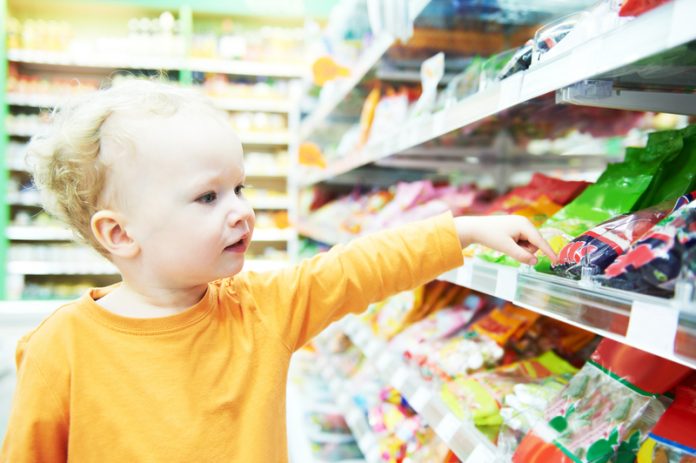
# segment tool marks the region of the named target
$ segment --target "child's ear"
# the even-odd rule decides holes
[[[91,221],[91,228],[94,235],[97,240],[108,252],[114,256],[125,258],[131,258],[136,256],[139,251],[139,246],[127,232],[121,216],[117,212],[109,210],[101,210],[93,214]]]

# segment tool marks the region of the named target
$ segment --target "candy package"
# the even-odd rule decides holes
[[[660,5],[668,2],[670,0],[625,0],[622,4],[619,11],[619,16],[638,16]]]
[[[556,252],[560,251],[570,241],[596,225],[618,215],[632,211],[637,203],[651,184],[654,176],[665,157],[673,156],[677,145],[665,142],[673,138],[672,130],[667,132],[655,132],[650,134],[646,148],[627,148],[624,162],[609,165],[595,184],[591,185],[573,201],[548,220],[540,230]],[[548,273],[551,269],[551,263],[549,258],[541,254],[536,269]],[[671,146],[670,150],[664,147]]]
[[[543,416],[549,427],[536,429],[525,437],[513,456],[513,463],[583,463],[606,462],[616,455],[621,461],[632,461],[638,448],[664,411],[665,406],[658,396],[670,390],[691,372],[690,368],[609,339],[603,339],[591,358],[546,409]]]
[[[616,259],[614,263],[607,267],[604,274],[599,279],[606,286],[660,296],[670,296],[679,277],[696,281],[696,200],[691,200],[688,204],[678,203],[677,209],[659,223],[641,239],[636,242],[627,252]],[[693,193],[684,197],[693,199]]]
[[[510,339],[520,339],[525,332],[532,326],[541,315],[537,313],[517,307],[511,303],[506,303],[504,307],[495,309],[475,323],[472,327],[474,331],[495,341],[501,346],[505,346]]]
[[[504,422],[499,412],[505,396],[512,393],[515,385],[533,383],[548,377],[560,375],[572,376],[578,370],[550,351],[535,358],[517,362],[487,371],[480,372],[467,376],[455,378],[453,381],[443,384],[441,392],[442,398],[456,415],[463,419],[472,418],[475,424],[481,426],[498,426]]]
[[[574,239],[564,247],[558,254],[558,260],[552,267],[553,272],[562,276],[577,279],[581,277],[582,269],[586,268],[594,275],[603,273],[604,269],[615,261],[617,257],[625,253],[633,243],[639,239],[668,214],[669,209],[666,205],[642,210],[634,213],[621,215],[600,224]]]
[[[696,125],[691,125],[681,130],[659,131],[660,140],[659,144],[648,145],[655,154],[663,157],[663,161],[657,170],[650,185],[637,203],[634,209],[643,209],[680,196],[696,189]]]
[[[696,433],[693,428],[696,423],[696,389],[692,387],[682,386],[677,388],[675,400],[662,416],[640,448],[637,456],[636,463],[692,463],[696,462]]]

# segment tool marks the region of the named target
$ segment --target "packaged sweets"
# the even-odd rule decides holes
[[[662,416],[640,448],[637,456],[636,463],[696,463],[696,387],[681,386],[677,388],[675,400]]]
[[[517,362],[487,371],[480,372],[467,376],[455,378],[453,381],[443,384],[441,392],[442,398],[456,415],[464,419],[472,417],[475,424],[481,426],[499,426],[504,421],[499,412],[505,396],[512,393],[515,385],[537,382],[550,376],[563,375],[571,376],[578,370],[551,351],[534,358]]]
[[[558,254],[558,261],[551,267],[555,274],[572,278],[580,278],[583,266],[590,269],[594,275],[603,273],[604,269],[615,261],[617,257],[625,253],[633,242],[640,238],[668,214],[669,209],[663,206],[642,210],[634,213],[621,215],[600,224],[574,239],[563,248]]]
[[[474,331],[495,341],[501,346],[505,346],[510,339],[520,339],[525,332],[542,316],[538,313],[520,308],[510,303],[506,303],[504,307],[495,309],[486,316],[475,323],[472,327]]]
[[[648,233],[634,244],[627,252],[616,259],[614,263],[607,267],[601,279],[602,284],[616,288],[661,296],[670,295],[673,291],[677,278],[696,279],[696,261],[694,253],[696,246],[696,201],[692,201],[685,205],[680,202],[677,209],[659,223]],[[691,194],[686,198],[692,198]]]
[[[696,189],[696,125],[692,125],[680,130],[674,130],[659,132],[661,136],[661,143],[649,146],[656,154],[663,156],[663,160],[653,178],[651,184],[636,204],[635,209],[643,209],[680,196]]]
[[[540,230],[556,252],[560,251],[567,243],[596,225],[618,215],[632,211],[637,203],[651,184],[654,176],[663,160],[682,148],[679,144],[671,143],[675,137],[673,131],[655,132],[649,135],[646,148],[627,148],[624,162],[610,164],[597,181],[586,189],[573,201],[548,220]],[[540,254],[536,270],[549,273],[551,265],[549,258]]]
[[[658,6],[668,2],[670,0],[625,0],[621,5],[619,12],[619,16],[638,16]]]
[[[689,368],[609,339],[604,339],[589,360],[545,410],[544,418],[549,427],[535,429],[522,440],[513,457],[513,463],[555,463],[559,462],[594,463],[607,462],[616,456],[617,460],[632,462],[637,449],[665,410],[659,396],[672,388],[691,372]]]

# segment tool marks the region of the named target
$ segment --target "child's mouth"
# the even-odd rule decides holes
[[[246,251],[247,247],[247,242],[244,238],[224,248],[225,252],[243,253]]]

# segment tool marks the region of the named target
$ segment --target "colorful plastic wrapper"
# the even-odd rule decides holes
[[[696,388],[683,386],[677,389],[675,399],[650,433],[648,437],[641,446],[635,463],[696,463],[696,434],[694,426],[696,425]]]
[[[558,261],[552,267],[554,273],[567,277],[577,279],[581,277],[583,268],[588,269],[594,275],[603,273],[604,269],[615,261],[617,257],[625,253],[633,243],[639,239],[668,214],[669,209],[664,207],[656,207],[629,214],[621,215],[600,224],[571,241],[558,254]]]
[[[634,209],[643,209],[680,196],[696,189],[696,125],[692,125],[680,130],[666,131],[662,132],[662,142],[659,148],[667,153],[659,167],[650,185],[636,205]]]
[[[524,438],[513,457],[513,463],[605,463],[613,458],[621,462],[633,462],[638,448],[664,412],[665,406],[659,396],[672,388],[690,373],[691,369],[654,355],[609,339],[604,339],[586,364],[544,411],[544,419],[549,427],[538,427]]]
[[[668,2],[670,0],[626,0],[622,5],[619,11],[619,16],[638,16],[658,6]]]
[[[624,162],[609,165],[595,184],[591,185],[573,201],[548,220],[540,230],[543,236],[548,240],[554,251],[559,252],[567,243],[596,225],[618,215],[627,213],[633,210],[640,199],[651,184],[654,176],[663,160],[674,155],[675,151],[681,150],[682,145],[670,142],[675,138],[674,130],[650,133],[646,148],[627,148]],[[549,258],[540,253],[536,269],[547,273],[551,272],[551,263]]]
[[[696,201],[692,201],[680,207],[656,225],[651,231],[638,241],[624,254],[616,259],[614,263],[607,267],[604,274],[600,279],[605,286],[660,296],[668,296],[672,294],[678,277],[692,281],[696,280]]]
[[[535,358],[521,361],[499,367],[489,371],[478,372],[468,376],[459,377],[450,382],[443,384],[441,392],[442,398],[456,415],[463,419],[472,419],[477,426],[500,426],[503,421],[500,410],[504,397],[513,392],[515,385],[538,382],[545,378],[560,375],[571,376],[578,370],[551,351],[549,351]]]

